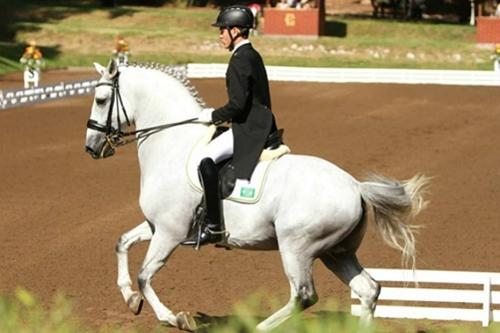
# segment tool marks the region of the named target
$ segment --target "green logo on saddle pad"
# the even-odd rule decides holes
[[[242,197],[249,198],[253,198],[255,195],[255,188],[251,187],[242,187],[240,191],[240,196]]]

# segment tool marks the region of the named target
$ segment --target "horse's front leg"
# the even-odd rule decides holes
[[[118,276],[117,283],[123,296],[123,297],[129,308],[134,314],[138,315],[142,309],[143,299],[140,293],[132,290],[132,283],[129,272],[128,261],[128,251],[131,246],[141,241],[150,240],[153,234],[147,220],[121,236],[116,245],[116,252],[118,264]]]
[[[155,230],[153,235],[145,258],[141,269],[138,276],[139,289],[146,299],[152,308],[156,316],[160,321],[179,328],[192,331],[196,328],[196,324],[193,319],[189,314],[183,313],[176,315],[161,302],[151,285],[151,281],[154,276],[164,265],[170,255],[183,238],[176,238],[160,228]]]

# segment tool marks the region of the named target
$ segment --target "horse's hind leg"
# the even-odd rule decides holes
[[[320,256],[320,258],[327,268],[339,277],[345,284],[349,286],[356,295],[360,298],[361,306],[361,315],[360,320],[362,324],[367,325],[371,323],[380,291],[380,286],[363,268],[359,263],[355,254],[346,252],[341,254],[324,254]]]
[[[258,325],[257,328],[260,331],[268,331],[274,328],[283,322],[291,316],[295,309],[303,310],[315,304],[318,299],[314,286],[312,275],[312,270],[313,258],[307,256],[302,253],[298,254],[286,251],[282,246],[280,249],[285,272],[290,284],[291,290],[291,295],[288,303],[283,307]]]
[[[132,283],[129,272],[128,259],[128,252],[131,246],[141,241],[150,240],[153,234],[151,229],[147,222],[143,222],[131,230],[123,234],[118,241],[115,248],[118,262],[118,276],[117,283],[123,296],[123,297],[129,308],[135,315],[139,314],[142,308],[143,300],[142,296],[137,292],[132,290]]]

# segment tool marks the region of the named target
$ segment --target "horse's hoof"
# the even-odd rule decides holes
[[[134,292],[129,299],[128,298],[127,304],[129,308],[135,315],[139,315],[142,309],[144,300],[143,301],[143,297],[137,292]]]
[[[176,315],[177,327],[180,329],[192,332],[196,330],[197,328],[197,324],[193,316],[188,312],[180,312]]]

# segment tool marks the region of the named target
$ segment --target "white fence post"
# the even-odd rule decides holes
[[[490,321],[491,305],[491,280],[489,276],[485,277],[484,286],[484,293],[483,298],[484,296],[483,311],[483,318],[482,322],[483,326],[484,327],[488,326]]]
[[[500,291],[494,291],[493,286],[500,287],[500,273],[426,270],[417,270],[413,275],[411,270],[393,269],[366,269],[369,274],[382,285],[379,302],[375,311],[375,317],[420,319],[474,321],[481,322],[483,326],[488,326],[491,321],[500,323]],[[416,279],[420,284],[425,284],[425,288],[417,288],[409,286],[407,282],[412,282]],[[351,313],[358,316],[360,312],[360,304],[352,304]],[[384,304],[384,301],[403,303],[403,305]],[[441,306],[428,306],[431,302],[439,303]],[[445,308],[442,303],[454,304]],[[392,286],[384,286],[385,282],[390,282]],[[355,294],[351,292],[351,298],[358,298]],[[463,305],[472,303],[473,307]],[[454,284],[458,287],[448,287]]]

